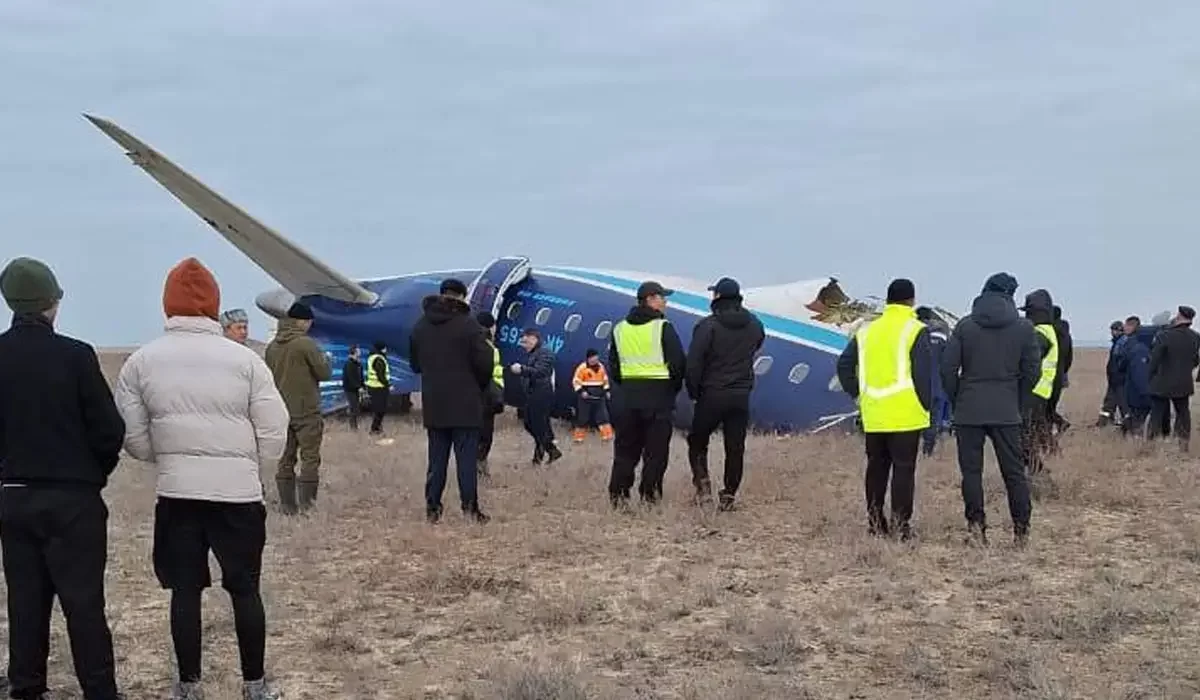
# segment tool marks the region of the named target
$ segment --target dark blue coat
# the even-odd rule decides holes
[[[1123,370],[1124,380],[1124,396],[1126,404],[1130,409],[1149,409],[1151,405],[1150,384],[1150,347],[1154,335],[1140,334],[1130,337],[1120,345],[1120,365]]]

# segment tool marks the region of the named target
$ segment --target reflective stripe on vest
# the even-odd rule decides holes
[[[502,389],[504,386],[504,378],[503,367],[501,363],[501,357],[498,348],[492,344],[493,362],[492,381]]]
[[[622,379],[670,379],[669,369],[664,357],[662,345],[662,330],[666,322],[664,319],[654,319],[645,324],[635,325],[623,320],[614,327],[613,336],[618,355],[621,375]]]
[[[377,374],[374,367],[374,359],[383,359],[386,367],[386,356],[379,354],[371,354],[367,360],[367,373],[365,382],[365,386],[369,388],[382,388],[386,385]]]
[[[929,411],[921,405],[912,379],[911,352],[917,336],[924,326],[915,316],[913,309],[905,305],[890,304],[886,306],[882,315],[856,333],[858,358],[859,407],[865,432],[902,432],[925,429],[930,425]]]
[[[1048,324],[1037,324],[1035,330],[1046,338],[1050,345],[1049,350],[1041,362],[1041,372],[1039,380],[1033,389],[1033,394],[1047,400],[1051,395],[1057,370],[1058,352],[1057,336],[1052,325]]]

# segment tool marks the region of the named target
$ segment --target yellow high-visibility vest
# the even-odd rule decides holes
[[[502,389],[504,388],[504,376],[500,353],[495,345],[488,341],[492,347],[493,357],[493,364],[492,381]]]
[[[864,431],[870,433],[904,432],[924,429],[930,426],[930,412],[921,405],[911,374],[911,351],[917,336],[924,326],[917,318],[911,306],[888,303],[881,316],[857,332],[859,404]]]
[[[1039,380],[1033,389],[1034,394],[1044,399],[1049,399],[1053,389],[1053,385],[1057,370],[1058,354],[1058,346],[1057,337],[1053,326],[1049,324],[1035,324],[1035,330],[1048,340],[1050,347],[1049,351],[1041,362],[1041,372]]]
[[[386,365],[387,361],[385,355],[379,354],[370,354],[367,359],[367,370],[365,384],[366,388],[382,388],[386,386],[380,376],[375,372],[374,359],[382,359]]]
[[[662,329],[666,323],[665,319],[654,319],[644,324],[635,325],[623,320],[614,327],[613,336],[619,360],[621,379],[660,379],[665,380],[670,378],[669,367],[665,360],[662,344]]]

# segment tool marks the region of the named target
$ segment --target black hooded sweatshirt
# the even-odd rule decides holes
[[[960,320],[951,336],[942,357],[941,374],[944,389],[952,405],[955,424],[967,426],[1020,426],[1023,407],[1039,377],[1041,354],[1038,349],[1032,324],[1019,316],[1011,294],[985,287],[985,291],[974,300],[971,314]]]
[[[485,393],[491,381],[493,366],[493,354],[482,328],[471,314],[469,306],[459,299],[433,294],[423,300],[424,315],[414,326],[410,337],[409,360],[412,371],[421,375],[421,391],[423,422],[426,428],[480,428]]]
[[[712,314],[699,322],[694,328],[687,354],[686,387],[689,397],[695,401],[716,395],[749,395],[754,385],[753,365],[756,353],[765,341],[765,331],[758,318],[743,307],[740,299],[716,299],[711,305]]]
[[[670,378],[666,380],[642,379],[623,379],[619,356],[614,333],[609,342],[609,372],[611,381],[620,388],[617,395],[623,408],[638,410],[656,410],[671,411],[675,405],[675,397],[683,386],[687,363],[682,343],[673,325],[667,322],[662,327],[662,348],[665,362],[668,366]],[[639,305],[631,308],[625,319],[630,325],[642,325],[656,319],[665,319],[664,314],[646,306]]]

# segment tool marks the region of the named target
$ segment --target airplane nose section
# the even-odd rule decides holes
[[[255,303],[258,308],[268,315],[277,319],[285,318],[288,310],[297,298],[283,287],[264,292],[256,296]]]

